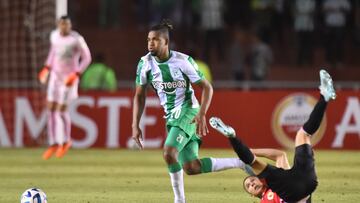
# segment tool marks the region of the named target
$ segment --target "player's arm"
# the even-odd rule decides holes
[[[201,101],[200,105],[200,109],[197,115],[194,119],[197,124],[198,124],[197,133],[199,135],[204,136],[209,132],[207,127],[206,118],[206,114],[209,108],[212,98],[213,94],[213,90],[212,85],[205,79],[203,79],[199,81],[195,84],[198,86],[202,89]]]
[[[195,84],[198,86],[202,89],[202,94],[201,98],[200,109],[197,115],[194,117],[193,122],[195,122],[197,127],[197,134],[201,136],[205,136],[208,132],[206,117],[206,114],[211,102],[213,93],[213,89],[210,83],[205,79],[203,75],[199,70],[198,66],[194,60],[190,57],[188,57],[187,60],[188,61],[187,66],[185,66],[182,70],[183,73],[187,75],[190,80],[190,82]]]
[[[49,39],[50,43],[50,47],[48,55],[45,63],[45,67],[51,68],[50,67],[53,65],[55,56],[55,48],[53,44],[54,41],[56,37],[55,38],[56,34],[56,31],[52,31],[50,34],[50,38]]]
[[[40,83],[45,84],[47,82],[50,72],[50,68],[53,62],[55,54],[55,50],[54,50],[53,46],[51,46],[45,64],[40,71],[38,75],[38,81],[39,79]]]
[[[80,36],[79,39],[79,45],[81,56],[80,54],[81,60],[81,61],[77,70],[77,72],[82,73],[89,65],[92,59],[91,58],[91,54],[88,46],[85,41],[83,37]]]
[[[51,45],[47,58],[45,64],[45,66],[50,67],[51,67],[51,66],[53,63],[55,55],[55,50],[53,46]]]
[[[277,167],[285,169],[290,169],[290,167],[287,156],[285,152],[280,150],[267,148],[262,148],[264,149],[251,149],[252,153],[258,157],[262,157],[267,158],[271,160],[275,161]]]
[[[138,64],[137,66],[136,79],[135,81],[136,85],[135,94],[133,100],[133,110],[132,131],[132,137],[141,150],[143,147],[141,140],[142,142],[142,134],[141,130],[139,126],[141,117],[143,113],[145,105],[147,87],[148,79],[147,65],[145,65],[145,63],[143,59],[141,59]]]
[[[139,126],[141,117],[143,113],[145,104],[146,96],[146,85],[137,85],[135,91],[135,95],[133,99],[133,111],[132,130],[132,137],[137,144],[142,150],[143,147],[141,140],[142,142],[142,134],[141,130]]]
[[[78,81],[78,79],[83,71],[87,68],[91,61],[91,54],[89,49],[83,37],[79,36],[79,43],[78,45],[80,50],[80,54],[81,60],[79,65],[77,69],[73,72],[68,75],[64,82],[66,86],[72,86],[77,79]]]

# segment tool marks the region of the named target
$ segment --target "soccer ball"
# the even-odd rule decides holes
[[[41,189],[35,188],[29,188],[31,189],[27,189],[21,196],[20,202],[23,203],[47,203],[47,199],[46,195]]]

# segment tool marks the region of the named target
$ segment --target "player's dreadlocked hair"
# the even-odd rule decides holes
[[[156,25],[152,26],[149,31],[153,31],[160,32],[163,34],[169,39],[169,33],[171,29],[172,31],[173,27],[173,26],[170,20],[166,19],[163,19],[161,23]]]

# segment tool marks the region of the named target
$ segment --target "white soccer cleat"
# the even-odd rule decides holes
[[[235,130],[230,126],[225,125],[220,118],[215,117],[211,117],[209,120],[209,122],[211,126],[212,127],[222,134],[227,137],[235,137],[236,135]]]
[[[327,102],[331,100],[335,100],[336,99],[336,95],[335,90],[334,88],[332,79],[328,72],[322,69],[321,71],[320,69],[320,87],[319,85],[320,92],[324,97]]]

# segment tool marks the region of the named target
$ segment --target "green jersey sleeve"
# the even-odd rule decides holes
[[[138,64],[137,66],[136,77],[136,85],[146,85],[148,81],[147,75],[146,66],[144,59],[141,59]]]
[[[189,79],[191,83],[196,83],[204,79],[204,75],[200,72],[197,64],[192,57],[189,56],[187,66],[184,66],[183,70],[182,70],[184,74],[186,74]]]

